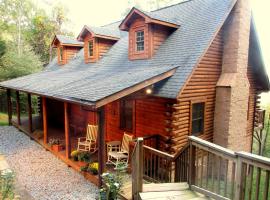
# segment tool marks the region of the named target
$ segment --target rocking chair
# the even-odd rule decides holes
[[[118,141],[114,141],[107,143],[108,157],[107,164],[113,164],[115,167],[116,169],[119,165],[120,164],[128,164],[129,156],[129,144],[133,139],[133,137],[125,133],[124,133],[123,137],[122,142]],[[121,144],[121,148],[120,146]]]
[[[94,153],[97,149],[97,140],[98,126],[93,125],[89,125],[88,124],[87,129],[86,137],[82,137],[78,138],[78,143],[77,150],[80,151],[90,152]]]

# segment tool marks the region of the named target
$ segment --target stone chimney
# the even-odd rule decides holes
[[[214,143],[236,151],[244,150],[245,151],[250,151],[251,147],[250,140],[247,136],[247,118],[249,94],[249,82],[247,76],[248,57],[251,16],[251,10],[249,4],[249,0],[238,0],[235,6],[225,24],[224,33],[224,47],[223,58],[222,73],[218,82],[217,85],[215,112],[214,131]]]

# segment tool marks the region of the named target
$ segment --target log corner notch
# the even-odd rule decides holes
[[[98,117],[98,140],[98,161],[99,165],[98,169],[99,179],[99,187],[103,186],[102,185],[102,175],[104,171],[105,165],[105,135],[104,128],[105,122],[104,124],[105,118],[105,114],[104,107],[100,107],[97,111]]]
[[[9,89],[7,89],[7,105],[8,119],[8,123],[10,127],[12,124],[12,109],[11,94],[11,90]]]
[[[69,128],[69,119],[68,104],[67,102],[64,102],[64,120],[65,134],[65,138],[66,154],[66,158],[69,158],[70,156],[71,151],[70,136],[69,131],[70,133]]]

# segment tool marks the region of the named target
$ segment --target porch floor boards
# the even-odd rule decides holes
[[[33,116],[33,131],[31,134],[28,127],[28,118],[21,117],[21,125],[17,125],[17,119],[13,117],[12,121],[13,125],[21,131],[30,137],[30,139],[34,140],[42,146],[48,151],[49,151],[64,162],[70,167],[82,174],[85,178],[93,183],[98,186],[98,176],[85,172],[80,171],[81,165],[71,159],[66,157],[66,153],[65,150],[58,152],[52,151],[50,145],[44,143],[42,126],[40,123],[39,115],[34,118]],[[120,194],[121,198],[125,200],[131,200],[132,192],[132,188],[131,184],[132,184],[131,178],[129,174],[125,174],[123,179],[124,181],[124,185]],[[65,145],[65,135],[64,130],[57,128],[48,127],[48,142],[52,138],[56,138],[62,140]],[[78,137],[85,137],[85,135],[71,133],[70,138],[71,147],[71,151],[76,150],[77,148]],[[112,165],[106,165],[105,171],[115,173]],[[92,154],[92,161],[94,162],[98,160],[97,152],[94,154]]]

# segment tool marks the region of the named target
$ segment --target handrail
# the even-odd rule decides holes
[[[236,157],[236,156],[235,152],[229,149],[227,149],[225,148],[210,142],[204,140],[200,138],[194,136],[190,136],[188,137],[189,139],[192,143],[192,144],[197,145],[195,144],[203,145],[200,147],[205,148],[205,147],[213,150],[216,152],[223,153],[221,154],[226,154],[228,156],[232,157]]]
[[[151,152],[161,157],[166,158],[170,160],[173,160],[174,158],[174,156],[167,153],[153,148],[146,145],[143,145],[143,148],[150,150]]]

